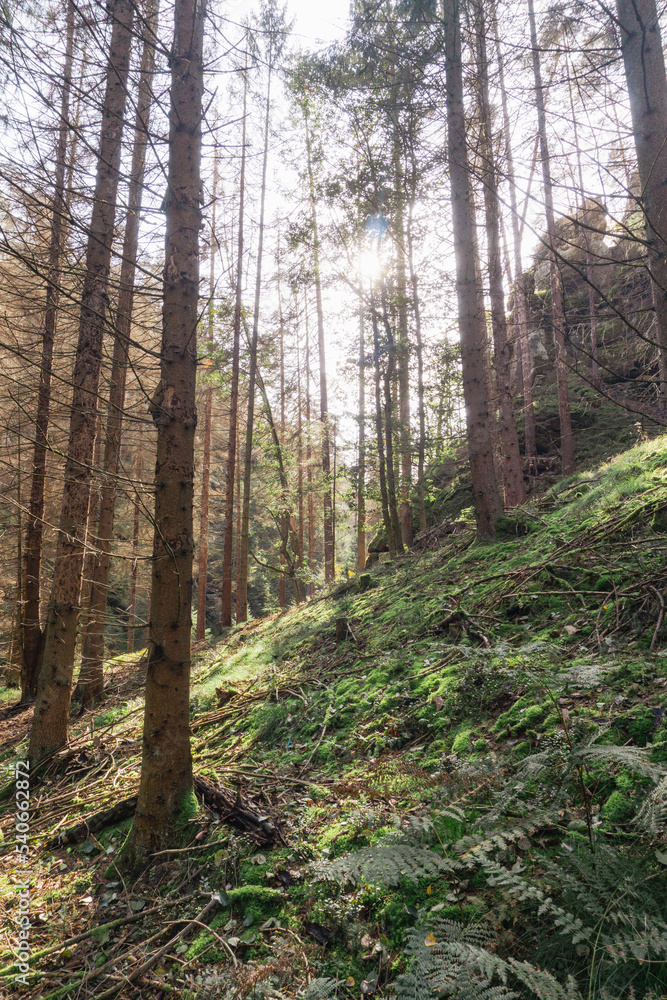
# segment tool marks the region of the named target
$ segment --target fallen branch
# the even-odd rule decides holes
[[[284,844],[285,842],[278,826],[271,817],[259,813],[244,803],[239,792],[235,798],[223,788],[216,786],[210,779],[197,774],[194,778],[194,788],[204,804],[220,815],[221,821],[250,836],[259,844],[268,844],[278,840]]]
[[[99,832],[107,827],[115,825],[133,816],[136,810],[138,796],[134,795],[119,802],[113,807],[95,814],[78,824],[60,833],[47,842],[46,848],[51,849],[67,844],[72,844],[84,839],[88,836]]]
[[[186,921],[186,925],[163,946],[155,951],[139,966],[118,984],[96,995],[98,1000],[103,1000],[116,994],[126,985],[130,985],[140,977],[154,967],[160,959],[194,927],[204,922],[204,918],[218,905],[219,899],[215,894],[200,912],[195,919]]]

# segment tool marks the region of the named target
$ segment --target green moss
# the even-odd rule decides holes
[[[464,753],[468,752],[472,735],[474,731],[473,727],[468,727],[459,731],[452,743],[452,751],[455,753]]]
[[[602,808],[603,817],[613,823],[623,823],[631,819],[634,814],[634,808],[632,803],[624,793],[616,789],[609,797],[604,804]]]
[[[650,709],[644,706],[638,706],[633,714],[634,718],[629,721],[628,730],[636,745],[641,747],[645,747],[654,728],[654,716]]]
[[[177,825],[180,826],[186,824],[197,816],[199,812],[199,804],[195,795],[193,788],[190,788],[181,801],[179,808],[177,819]]]

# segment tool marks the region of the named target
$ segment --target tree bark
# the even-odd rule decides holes
[[[205,412],[202,469],[202,485],[201,489],[198,569],[196,641],[205,640],[206,622],[208,543],[210,477],[213,387],[208,383],[205,392]],[[217,247],[216,240],[216,207],[218,176],[218,153],[217,148],[214,153],[214,175],[213,180],[209,288],[208,323],[208,351],[211,356],[214,350],[214,334],[215,256]]]
[[[103,461],[103,479],[100,494],[95,557],[93,562],[91,589],[87,625],[82,642],[82,665],[75,696],[87,708],[102,700],[104,692],[103,662],[107,599],[116,499],[116,481],[119,465],[133,307],[139,227],[152,96],[155,55],[155,37],[158,15],[157,3],[153,0],[147,12],[137,101],[133,149],[115,331],[108,414]]]
[[[366,554],[366,512],[365,479],[366,475],[365,408],[365,350],[363,293],[362,276],[360,272],[358,293],[359,299],[358,313],[359,335],[358,415],[359,426],[358,433],[357,503],[357,568],[360,572],[365,568]]]
[[[392,387],[394,382],[396,363],[396,347],[388,314],[385,290],[383,286],[381,294],[382,318],[387,340],[387,361],[384,371],[384,413],[387,480],[387,493],[389,516],[396,554],[402,554],[404,550],[401,527],[398,509],[398,499],[396,485],[398,477],[394,461],[394,402],[392,396]]]
[[[238,425],[238,414],[240,339],[242,304],[242,282],[244,239],[244,212],[246,145],[247,69],[247,47],[244,72],[243,121],[239,197],[238,239],[234,318],[229,420],[229,432],[227,458],[223,552],[221,610],[221,624],[224,629],[232,625],[232,595],[235,473]]]
[[[547,139],[545,106],[533,0],[528,0],[528,8],[539,135],[547,229],[547,246],[550,270],[551,310],[552,328],[556,354],[556,372],[560,425],[560,443],[562,474],[566,476],[575,472],[575,461],[569,401],[568,376],[565,347],[565,331],[560,274],[557,266],[555,253],[556,231],[549,149]]]
[[[307,103],[304,102],[304,110],[305,132],[311,213],[313,232],[313,266],[315,283],[318,337],[320,397],[320,418],[322,425],[323,516],[325,584],[334,580],[333,546],[333,531],[330,484],[330,432],[328,414],[328,400],[324,324],[319,255],[320,250],[310,135]]]
[[[418,409],[419,431],[417,475],[417,497],[420,532],[426,531],[427,527],[424,484],[426,439],[425,398],[423,347],[421,324],[421,312],[418,285],[418,278],[414,266],[412,214],[412,199],[408,210],[406,231],[409,269],[412,289],[412,304],[415,323],[415,334],[418,380]],[[413,169],[412,186],[412,198],[414,198],[416,190],[416,164]]]
[[[33,766],[46,756],[63,746],[67,742],[74,656],[76,643],[84,549],[84,533],[88,518],[91,472],[97,417],[97,398],[106,312],[123,126],[132,35],[134,4],[129,0],[115,0],[112,9],[113,20],[93,207],[88,244],[73,381],[74,386],[64,487],[53,583],[47,617],[44,654],[30,739],[29,757]]]
[[[36,418],[31,488],[25,542],[25,572],[23,576],[22,611],[22,640],[21,701],[35,697],[41,665],[44,635],[40,623],[40,588],[46,457],[48,449],[48,434],[53,353],[59,298],[63,228],[63,216],[66,206],[64,183],[67,163],[67,145],[69,133],[69,114],[74,42],[74,2],[68,0],[66,11],[66,41],[60,105],[60,125],[55,155],[54,186],[44,324]]]
[[[243,479],[243,492],[241,534],[239,555],[240,561],[238,577],[236,617],[237,623],[246,621],[248,612],[247,597],[250,515],[251,476],[254,418],[255,388],[257,369],[257,357],[264,231],[266,183],[269,143],[270,104],[273,64],[270,58],[268,68],[268,74],[265,117],[258,245],[252,337],[250,344],[250,360]]]
[[[171,74],[168,184],[166,196],[166,234],[162,325],[161,399],[154,399],[153,414],[158,431],[155,479],[155,517],[150,634],[146,682],[141,779],[134,822],[123,852],[123,865],[134,869],[146,863],[150,854],[171,841],[196,806],[193,789],[192,761],[189,737],[189,697],[192,613],[194,443],[196,423],[196,343],[199,295],[199,233],[202,219],[201,194],[201,137],[203,82],[203,34],[206,9],[205,0],[175,0]]]
[[[280,262],[278,268],[279,331],[280,367],[280,425],[279,448],[284,443],[285,429],[285,374],[284,351],[284,327],[282,307],[280,276]],[[286,559],[285,548],[289,531],[289,515],[287,512],[282,518],[280,526],[281,545],[280,558],[281,565],[284,569]],[[286,606],[286,586],[285,575],[281,574],[279,580],[279,604],[282,609]],[[284,476],[282,469],[282,455],[279,459],[281,469],[281,483]],[[284,504],[286,511],[288,499],[285,491]],[[280,248],[278,244],[278,255],[280,255]],[[268,408],[268,397],[266,403]],[[285,490],[287,485],[285,480]]]
[[[412,488],[412,458],[410,432],[410,350],[408,326],[408,305],[405,226],[404,216],[405,182],[397,123],[394,123],[393,158],[396,235],[396,273],[397,313],[398,317],[396,355],[399,396],[399,431],[400,453],[400,517],[402,544],[410,549],[413,541]]]
[[[471,195],[464,112],[460,28],[460,0],[443,0],[445,39],[446,92],[450,181],[461,355],[469,458],[478,539],[494,538],[496,520],[503,509],[494,468],[494,421],[487,395],[489,364],[487,335],[482,294],[476,262],[475,225]]]
[[[655,0],[616,0],[623,60],[630,105],[635,146],[642,192],[640,200],[646,220],[646,237],[656,322],[660,377],[660,397],[662,409],[667,408],[667,147],[665,143],[667,132],[667,81],[660,29]]]
[[[376,436],[378,455],[378,471],[382,516],[390,557],[395,559],[396,553],[395,537],[389,510],[389,505],[387,483],[387,465],[385,456],[381,383],[380,344],[377,313],[375,307],[373,292],[371,290],[371,299],[370,304],[373,335],[374,379],[375,387],[375,414]]]
[[[495,23],[494,25],[498,67],[498,74],[503,116],[503,126],[507,176],[509,184],[514,263],[514,296],[515,342],[517,346],[517,381],[523,394],[524,432],[524,450],[529,471],[535,471],[536,453],[536,439],[531,362],[528,338],[528,320],[521,248],[521,239],[516,185],[507,97],[504,79],[504,61]]]
[[[134,651],[136,612],[136,600],[138,568],[140,521],[140,491],[142,487],[143,467],[142,433],[141,425],[139,425],[139,442],[137,448],[135,463],[135,497],[133,505],[133,523],[132,556],[130,583],[130,601],[128,611],[127,653]]]
[[[498,174],[491,132],[486,29],[483,4],[476,4],[477,75],[478,101],[480,120],[480,149],[482,164],[487,245],[489,286],[494,347],[494,363],[504,490],[504,506],[512,509],[525,501],[525,491],[510,379],[511,351],[507,334],[500,237],[500,203],[498,195]]]
[[[307,295],[304,288],[305,316],[305,343],[306,365],[306,460],[308,504],[308,546],[309,568],[311,576],[311,582],[308,589],[310,599],[314,597],[314,583],[312,579],[314,572],[314,510],[312,472],[311,425],[310,384],[310,351]]]

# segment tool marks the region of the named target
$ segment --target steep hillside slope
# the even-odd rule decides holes
[[[128,885],[113,864],[129,820],[78,833],[60,845],[53,836],[136,792],[140,759],[141,676],[136,661],[120,658],[109,665],[109,698],[105,713],[80,721],[65,770],[54,767],[49,785],[32,800],[34,954],[29,981],[34,996],[95,995],[218,997],[334,996],[471,997],[637,998],[667,995],[667,782],[667,625],[665,618],[667,523],[667,435],[639,446],[592,472],[572,477],[504,521],[502,539],[478,546],[465,511],[436,550],[418,552],[346,582],[301,608],[239,628],[198,651],[192,702],[193,749],[204,806],[192,822],[191,843],[158,856],[144,879]],[[23,744],[26,720],[8,717],[7,778]],[[9,849],[14,818],[10,803],[1,820]],[[9,984],[17,968],[7,963],[0,973]],[[4,889],[15,878],[8,853]],[[213,785],[230,792],[216,804]]]

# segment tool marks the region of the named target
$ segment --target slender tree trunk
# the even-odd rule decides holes
[[[304,514],[303,491],[303,422],[302,417],[303,413],[302,394],[300,349],[299,338],[298,303],[298,299],[295,291],[294,298],[294,304],[297,377],[297,456],[298,478],[298,513],[299,525],[298,529],[299,537],[299,548],[300,556],[299,565],[303,566],[304,554]]]
[[[396,554],[395,536],[389,510],[389,503],[387,483],[387,464],[385,455],[383,421],[383,413],[381,387],[380,344],[378,322],[373,293],[371,290],[371,318],[373,333],[373,345],[375,393],[375,416],[378,457],[378,471],[383,522],[390,558],[395,558]]]
[[[83,541],[88,515],[91,473],[97,414],[97,400],[114,226],[134,8],[131,0],[116,0],[112,7],[113,21],[97,172],[81,306],[78,342],[73,377],[74,386],[64,487],[52,591],[47,616],[44,655],[30,740],[29,756],[32,766],[67,742],[84,550]]]
[[[395,126],[393,140],[393,161],[396,235],[396,281],[398,322],[396,352],[399,398],[399,430],[401,475],[400,480],[400,517],[402,544],[410,549],[413,541],[412,486],[412,458],[410,432],[410,350],[408,326],[408,307],[405,222],[404,217],[405,183],[397,124]]]
[[[119,465],[133,307],[139,227],[152,96],[155,55],[155,36],[158,14],[157,3],[153,0],[146,13],[147,21],[144,38],[136,112],[134,145],[132,159],[115,331],[108,414],[103,462],[103,473],[95,547],[87,625],[82,642],[82,665],[75,696],[87,708],[102,700],[104,692],[103,665],[107,599],[116,499],[116,481]]]
[[[16,410],[17,448],[16,461],[17,465],[16,482],[16,524],[17,530],[16,553],[16,576],[14,620],[10,635],[9,650],[5,670],[5,683],[7,688],[14,688],[19,686],[24,673],[22,595],[24,591],[23,582],[23,535],[22,512],[22,425],[22,406],[19,389]]]
[[[247,591],[250,517],[250,503],[255,391],[261,287],[265,209],[266,181],[268,159],[271,85],[273,65],[269,60],[264,129],[264,139],[260,207],[259,231],[252,336],[250,346],[250,361],[244,463],[242,517],[240,551],[240,562],[238,580],[240,585],[237,591],[237,623],[247,621]]]
[[[133,505],[133,524],[132,557],[130,584],[130,601],[128,613],[127,652],[134,651],[135,635],[136,606],[139,548],[140,518],[140,492],[142,488],[143,468],[143,453],[142,428],[140,423],[139,428],[139,439],[135,462],[135,497]]]
[[[279,440],[281,446],[284,442],[285,428],[285,375],[284,352],[284,326],[282,308],[280,280],[280,269],[278,269],[278,283],[279,317],[280,324],[279,333],[280,365],[280,433]],[[285,513],[282,519],[280,527],[281,543],[280,561],[283,569],[286,561],[285,547],[289,531],[289,514]],[[285,575],[281,574],[279,578],[279,604],[282,609],[286,604],[286,584]],[[288,499],[286,494],[283,501],[286,511]],[[278,255],[280,250],[278,245]]]
[[[496,31],[495,36],[503,117],[503,125],[506,160],[506,171],[509,183],[514,262],[514,297],[515,339],[517,347],[517,357],[518,379],[523,395],[524,429],[524,446],[528,467],[531,472],[535,472],[536,452],[536,439],[531,360],[529,346],[528,316],[521,250],[520,222],[517,201],[517,194],[507,97],[504,79],[504,62],[499,38]]]
[[[545,104],[533,0],[528,0],[528,8],[538,124],[544,193],[550,273],[551,307],[552,328],[556,354],[556,371],[560,424],[560,445],[562,472],[566,477],[575,471],[574,447],[571,423],[568,383],[568,367],[566,362],[564,317],[560,277],[555,254],[556,232],[549,148],[547,140]]]
[[[463,92],[460,28],[460,0],[443,0],[447,99],[448,151],[452,209],[461,354],[469,456],[478,538],[491,539],[495,534],[495,522],[503,508],[494,470],[494,450],[495,424],[486,391],[489,371],[488,344],[482,293],[475,255],[475,224],[472,204],[467,150]]]
[[[365,409],[365,349],[363,293],[362,276],[360,272],[358,293],[359,299],[358,315],[359,331],[359,365],[358,388],[358,418],[359,422],[358,437],[357,501],[357,567],[360,571],[364,569],[366,558],[366,511],[365,480],[366,476]]]
[[[290,568],[289,575],[292,581],[296,603],[301,603],[305,598],[305,590],[302,582],[299,578],[296,571],[299,561],[299,543],[294,520],[287,508],[277,516],[281,529],[281,568],[288,562],[287,545],[290,541],[294,559],[290,557]],[[258,367],[257,372],[257,382],[264,404],[265,413],[273,441],[283,501],[286,506],[289,496],[289,486],[284,466],[281,443],[273,416],[269,398],[265,388],[261,373]],[[284,581],[284,574],[280,576]]]
[[[308,544],[309,566],[311,577],[311,582],[309,586],[309,595],[312,600],[314,596],[314,583],[312,579],[314,572],[314,510],[312,472],[311,425],[310,386],[310,355],[308,309],[307,296],[304,289],[305,315],[305,343],[306,365],[306,459],[308,503]]]
[[[236,452],[236,535],[235,560],[235,591],[234,600],[236,619],[238,622],[238,596],[240,589],[241,561],[241,537],[242,515],[242,487],[241,464],[241,420],[239,422]]]
[[[640,199],[646,221],[646,236],[656,321],[660,379],[660,397],[662,409],[667,408],[667,150],[665,142],[667,134],[667,81],[660,29],[655,0],[616,0],[622,51],[642,193]]]
[[[64,185],[65,181],[74,39],[74,2],[68,0],[66,10],[66,42],[60,106],[60,125],[55,157],[54,186],[45,312],[36,419],[32,477],[25,543],[25,568],[22,597],[22,621],[23,647],[21,679],[21,701],[35,697],[41,665],[44,635],[40,623],[40,589],[46,457],[47,451],[53,353],[58,306],[64,222],[63,217],[66,205]]]
[[[197,806],[192,787],[192,762],[189,735],[189,699],[192,611],[194,445],[196,422],[196,341],[199,293],[199,233],[201,225],[201,139],[205,0],[175,0],[171,76],[168,185],[166,197],[166,232],[161,363],[161,398],[154,400],[153,416],[158,429],[155,477],[155,519],[150,634],[145,697],[142,767],[136,814],[123,854],[123,864],[132,869],[146,863],[150,854],[169,842]]]
[[[494,344],[494,361],[496,392],[498,401],[499,429],[506,508],[513,508],[525,501],[525,491],[510,379],[511,350],[508,342],[500,238],[500,204],[498,196],[498,176],[491,128],[485,17],[483,5],[477,4],[477,78],[481,149],[486,227],[491,318]]]
[[[320,417],[322,424],[323,517],[324,553],[325,584],[334,580],[333,545],[333,530],[331,506],[331,496],[329,479],[330,473],[330,431],[328,417],[327,378],[326,368],[324,323],[319,256],[320,251],[310,135],[307,105],[304,104],[305,131],[311,214],[313,230],[313,265],[316,295],[318,338],[320,397]]]
[[[206,627],[209,505],[213,389],[210,383],[206,386],[202,473],[198,569],[198,592],[196,640],[201,641],[205,640]],[[212,203],[210,264],[208,322],[208,350],[211,357],[214,350],[214,334],[215,256],[217,248],[216,233],[216,207],[218,176],[218,152],[216,148],[214,155],[214,169]]]
[[[235,301],[229,419],[229,430],[226,477],[224,533],[223,550],[221,616],[221,626],[228,629],[232,623],[233,536],[234,522],[234,496],[238,417],[240,338],[242,306],[242,282],[244,239],[244,212],[246,145],[247,69],[247,48],[244,69],[243,119],[241,161],[239,192],[239,214]]]
[[[387,362],[384,372],[384,407],[388,505],[390,522],[394,539],[396,554],[402,554],[404,550],[398,507],[398,492],[396,488],[398,473],[394,457],[394,400],[392,394],[396,371],[396,346],[388,314],[385,290],[383,286],[381,296],[382,318],[387,340]]]
[[[411,198],[409,205],[406,231],[409,269],[412,289],[412,304],[415,322],[415,334],[418,380],[418,408],[419,430],[417,484],[417,495],[420,532],[424,532],[427,527],[424,486],[426,434],[423,347],[421,324],[421,311],[418,287],[418,279],[414,266],[413,243],[412,212],[413,207]],[[416,190],[416,165],[414,166],[412,181],[412,197],[414,198]]]
[[[568,86],[577,163],[577,169],[582,215],[582,227],[585,249],[585,274],[587,286],[589,315],[589,336],[591,351],[591,382],[595,385],[599,380],[597,329],[597,320],[592,259],[588,218],[587,201],[585,191],[579,135],[571,84],[571,79]]]

